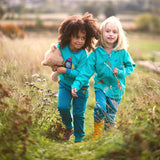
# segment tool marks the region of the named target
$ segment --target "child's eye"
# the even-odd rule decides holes
[[[81,40],[85,40],[87,38],[83,37],[82,36]]]
[[[113,31],[113,33],[117,33],[117,31]]]

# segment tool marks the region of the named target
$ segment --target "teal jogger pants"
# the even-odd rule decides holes
[[[72,97],[71,91],[71,87],[67,85],[60,81],[59,84],[58,104],[58,106],[57,106],[61,116],[63,124],[67,127],[65,128],[73,128],[74,126],[74,136],[77,137],[82,137],[85,135],[84,126],[85,114],[87,102],[88,96],[88,85],[87,87],[83,87],[77,92],[78,98],[76,98]],[[72,107],[72,115],[71,112],[71,105]],[[72,116],[73,114],[73,118]]]

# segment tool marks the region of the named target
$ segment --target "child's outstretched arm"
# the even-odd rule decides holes
[[[91,77],[95,72],[95,52],[93,52],[88,56],[87,61],[83,68],[80,72],[80,73],[76,78],[72,85],[72,96],[74,97],[78,97],[76,92],[80,90],[81,86],[82,88],[83,86]]]

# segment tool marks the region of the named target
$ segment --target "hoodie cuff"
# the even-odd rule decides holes
[[[71,73],[71,69],[66,68],[66,74],[69,75]]]
[[[71,86],[72,89],[75,88],[77,89],[77,93],[80,89],[80,83],[77,81],[75,81]]]
[[[123,78],[124,76],[124,71],[122,70],[118,70],[118,76],[117,74],[118,77]]]

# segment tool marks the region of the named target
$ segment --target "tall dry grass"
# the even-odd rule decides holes
[[[0,40],[0,68],[1,80],[5,82],[5,81],[9,81],[11,80],[15,82],[19,82],[23,83],[24,81],[24,75],[31,75],[37,73],[44,72],[44,75],[46,71],[46,76],[48,77],[50,71],[51,73],[51,69],[47,67],[42,67],[41,64],[42,59],[43,61],[45,51],[49,49],[51,43],[55,42],[56,44],[57,39],[55,38],[57,38],[56,34],[49,33],[49,35],[46,34],[48,33],[46,33],[39,35],[40,34],[34,35],[29,35],[27,36],[23,39],[15,39],[13,40],[6,37],[2,37]]]

